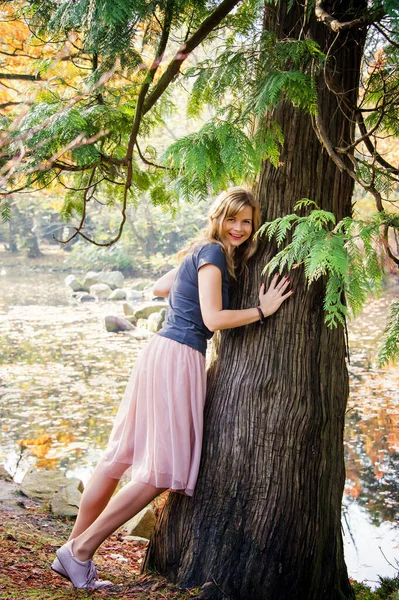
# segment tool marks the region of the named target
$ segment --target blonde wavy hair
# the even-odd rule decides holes
[[[246,264],[250,257],[255,253],[257,246],[257,241],[254,237],[254,235],[261,225],[260,207],[253,195],[250,191],[242,187],[231,187],[221,193],[212,205],[208,213],[208,227],[178,253],[179,260],[181,260],[197,246],[207,243],[217,243],[222,247],[226,255],[227,266],[230,276],[235,277],[237,266],[242,270],[246,268]],[[252,223],[252,234],[243,244],[231,251],[231,247],[227,247],[222,240],[222,229],[223,221],[227,218],[233,217],[244,208],[248,206],[251,206],[253,212]]]

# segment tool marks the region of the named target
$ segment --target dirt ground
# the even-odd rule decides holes
[[[144,559],[146,544],[142,542],[131,541],[124,539],[126,534],[118,532],[109,538],[101,547],[96,557],[96,564],[100,577],[115,582],[115,586],[105,591],[88,591],[75,589],[70,582],[64,579],[50,569],[50,565],[54,558],[56,549],[66,541],[72,522],[66,518],[54,517],[48,510],[46,505],[34,501],[22,495],[19,491],[19,486],[11,481],[0,480],[0,600],[23,600],[27,599],[48,600],[62,600],[96,598],[112,598],[121,600],[134,598],[138,600],[162,600],[198,598],[199,590],[180,591],[161,577],[155,574],[140,575],[141,565]]]

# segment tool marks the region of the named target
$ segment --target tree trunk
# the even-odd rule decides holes
[[[324,323],[322,284],[314,284],[307,291],[301,269],[290,274],[296,294],[265,323],[223,332],[216,344],[216,358],[209,369],[202,464],[194,498],[171,494],[159,520],[147,554],[146,564],[186,587],[212,582],[206,597],[248,600],[336,600],[354,597],[344,561],[341,533],[341,502],[344,484],[343,431],[348,388],[348,376],[345,361],[345,337],[342,328],[329,330]],[[340,172],[321,146],[313,131],[310,117],[283,102],[273,115],[283,129],[285,141],[279,169],[265,163],[259,179],[258,194],[266,221],[291,212],[295,202],[302,198],[314,199],[321,208],[333,211],[338,219],[350,214],[353,182],[345,172]],[[327,88],[322,74],[319,79],[319,111],[333,146],[344,146],[353,140],[353,114],[356,101],[365,31],[348,30],[338,35],[313,19],[305,28],[325,52],[331,46],[329,64],[332,70]],[[233,296],[233,307],[255,307],[263,268],[277,249],[264,243]],[[297,3],[287,15],[285,1],[266,9],[265,26],[276,30],[280,38],[298,36],[303,24],[303,9]],[[325,2],[323,7],[339,19],[351,20],[338,9],[347,2]],[[366,2],[359,0],[350,4],[364,9]],[[328,90],[338,85],[339,96]]]

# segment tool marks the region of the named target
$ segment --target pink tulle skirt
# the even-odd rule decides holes
[[[131,480],[150,484],[162,488],[168,488],[181,491],[190,496],[193,494],[197,478],[201,454],[203,427],[203,414],[206,386],[205,357],[198,351],[188,346],[156,334],[141,353],[134,367],[116,417],[107,447],[102,459],[102,463],[108,477],[119,478],[131,466]]]

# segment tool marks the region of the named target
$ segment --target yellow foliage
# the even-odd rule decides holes
[[[52,440],[51,436],[45,435],[44,435],[37,438],[31,438],[19,440],[17,440],[18,445],[25,447],[35,446],[50,445],[51,445],[52,441]]]

